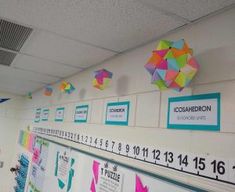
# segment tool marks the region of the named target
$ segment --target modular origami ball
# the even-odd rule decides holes
[[[65,93],[70,94],[75,90],[75,88],[70,82],[62,81],[60,85],[60,91]]]
[[[182,91],[184,87],[188,86],[196,74],[199,69],[199,65],[196,60],[193,56],[192,49],[191,50],[183,39],[173,42],[165,40],[161,40],[158,45],[157,49],[153,51],[152,57],[150,58],[148,62],[145,66],[146,70],[151,74],[152,78],[151,82],[159,87],[160,91],[169,88],[173,89],[177,91]]]
[[[49,85],[47,85],[44,90],[44,95],[47,96],[51,96],[53,92],[53,88]]]
[[[104,69],[100,69],[102,70],[95,71],[94,74],[94,78],[92,82],[93,86],[96,88],[101,89],[99,90],[104,90],[109,84],[111,80],[113,75],[112,72],[109,71]]]

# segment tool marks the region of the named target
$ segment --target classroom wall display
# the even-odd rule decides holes
[[[0,98],[0,103],[3,103],[11,99],[9,98]]]
[[[109,86],[107,85],[109,85],[113,75],[113,73],[105,69],[100,69],[102,70],[98,70],[94,72],[94,78],[92,82],[93,86],[98,89],[103,90]]]
[[[87,105],[78,105],[80,106],[76,106],[74,117],[74,122],[79,123],[86,123],[87,121],[88,116],[88,112],[89,106]]]
[[[112,125],[128,125],[129,116],[129,112],[130,102],[128,101],[124,101],[126,102],[117,102],[107,103],[106,109],[105,124]]]
[[[199,65],[193,55],[192,49],[190,49],[184,39],[179,40],[174,42],[165,40],[161,40],[158,45],[156,50],[154,50],[151,57],[145,66],[146,70],[150,73],[152,78],[151,83],[157,85],[160,90],[164,90],[169,88],[178,91],[182,91],[184,87],[188,86],[196,74],[199,69]]]
[[[35,112],[35,116],[34,121],[35,123],[39,123],[41,118],[41,108],[37,108]]]
[[[168,114],[167,127],[171,129],[182,129],[197,130],[220,131],[220,93],[210,93],[212,94],[207,94],[188,96],[169,98],[168,103]]]
[[[44,177],[35,177],[33,183],[31,179],[28,184],[28,188],[27,192],[46,192],[50,191],[67,192],[83,191],[96,192],[158,192],[172,191],[183,192],[196,191],[198,192],[203,190],[175,181],[159,176],[151,174],[141,170],[121,164],[105,158],[93,155],[84,151],[66,146],[51,141],[44,138],[39,137],[37,138],[43,140],[43,142],[48,143],[48,151],[47,156],[42,156],[39,158],[45,158],[46,163]],[[36,189],[32,184],[39,182],[38,179],[43,179],[42,186],[43,184],[42,190]]]
[[[24,192],[25,189],[27,176],[29,164],[29,160],[27,156],[28,155],[22,154],[19,157],[19,161],[18,159],[19,165],[19,169],[15,179],[16,181],[16,186],[14,187],[14,191],[17,192]]]
[[[45,85],[44,91],[44,95],[47,96],[51,96],[53,92],[53,87],[49,85],[47,85],[46,87]]]
[[[64,119],[65,108],[64,107],[60,107],[56,109],[55,120],[57,122],[62,122]]]
[[[61,89],[59,90],[63,93],[71,94],[75,89],[75,88],[72,83],[66,81],[62,81],[59,88]]]
[[[35,143],[36,135],[30,132],[21,130],[19,134],[18,144],[27,150],[27,151],[32,152],[33,152],[34,145]]]
[[[214,156],[207,154],[196,154],[188,152],[162,148],[158,146],[154,146],[140,145],[142,144],[128,142],[100,137],[96,135],[91,135],[64,131],[53,129],[42,128],[38,127],[34,127],[33,131],[38,134],[43,135],[59,138],[91,147],[125,157],[137,160],[154,165],[163,167],[184,173],[211,180],[232,185],[235,185],[235,159],[231,158],[223,158]]]
[[[49,109],[47,108],[48,109],[43,109],[42,112],[41,117],[41,121],[48,121],[49,115]]]
[[[35,143],[33,152],[32,163],[30,168],[29,177],[29,181],[27,189],[27,192],[42,192],[45,178],[46,171],[47,161],[49,146],[49,142],[38,137],[37,136]]]

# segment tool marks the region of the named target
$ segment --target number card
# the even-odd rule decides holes
[[[43,109],[42,114],[42,119],[40,120],[44,121],[48,121],[49,113],[49,109]]]
[[[79,123],[85,123],[87,122],[88,112],[88,105],[84,105],[80,106],[77,106],[75,110],[74,121],[74,122]]]
[[[130,103],[129,101],[127,102],[122,102],[108,103],[106,109],[106,115],[105,124],[112,125],[128,125],[129,111],[129,107]]]
[[[59,108],[56,109],[55,120],[57,122],[62,122],[64,119],[64,114],[65,108],[63,107]]]
[[[180,97],[169,98],[168,103],[168,113],[167,128],[174,129],[184,129],[197,130],[220,131],[220,93],[214,93],[210,94],[197,95]]]
[[[41,108],[37,108],[39,109],[36,109],[35,117],[34,121],[35,123],[39,123],[40,122],[41,114]]]

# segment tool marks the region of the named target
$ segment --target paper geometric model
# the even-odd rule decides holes
[[[7,101],[11,99],[9,98],[0,98],[0,103],[6,102]]]
[[[136,187],[135,192],[148,192],[149,191],[147,186],[144,186],[139,176],[137,174],[136,177]]]
[[[160,41],[156,50],[154,50],[151,57],[145,66],[146,70],[151,74],[152,78],[151,83],[157,85],[160,90],[164,90],[168,88],[175,89],[173,90],[179,91],[183,90],[183,88],[188,86],[198,71],[199,69],[199,65],[196,60],[193,56],[193,51],[188,46],[184,39],[182,39],[174,42],[165,40]]]
[[[100,69],[102,70],[95,71],[94,74],[94,78],[92,82],[93,86],[101,90],[104,90],[109,84],[111,80],[113,75],[112,72],[109,71],[104,69]]]
[[[60,85],[60,91],[64,93],[71,94],[75,89],[75,88],[70,82],[62,81]]]
[[[28,100],[29,99],[32,99],[32,93],[30,91],[27,95]]]
[[[44,95],[47,96],[51,96],[53,92],[53,88],[49,85],[47,85],[44,89]]]

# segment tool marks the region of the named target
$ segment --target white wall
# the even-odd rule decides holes
[[[194,54],[201,66],[199,73],[191,86],[180,93],[171,90],[160,92],[154,85],[150,84],[150,77],[144,68],[144,66],[158,42],[157,41],[120,55],[106,62],[99,66],[93,67],[68,79],[76,87],[76,91],[70,95],[61,94],[58,89],[59,84],[54,85],[54,92],[52,97],[47,97],[43,96],[43,91],[39,91],[33,95],[33,99],[26,102],[20,116],[22,120],[21,128],[26,128],[28,124],[32,126],[50,127],[76,131],[78,132],[129,141],[135,143],[160,146],[174,150],[205,155],[209,154],[213,156],[229,159],[235,159],[235,127],[234,129],[235,120],[234,116],[235,112],[235,59],[234,55],[235,51],[235,10],[234,8],[226,12],[209,18],[203,21],[180,30],[163,38],[173,40],[184,38],[194,50]],[[177,130],[170,130],[166,129],[167,105],[168,97],[174,96],[207,93],[212,92],[221,92],[221,132],[215,132],[189,131]],[[138,162],[121,157],[113,157],[122,162],[134,165],[153,172],[157,173],[194,185],[215,191],[234,191],[235,187],[230,185],[196,177],[170,170]],[[129,127],[110,126],[104,125],[104,111],[106,103],[110,101],[123,101],[129,99],[131,103]],[[105,68],[113,72],[112,85],[104,91],[100,91],[92,87],[91,83],[92,79],[93,71],[101,68]],[[88,103],[90,106],[90,115],[88,119],[88,123],[80,125],[73,123],[74,107],[79,103]],[[49,107],[50,111],[49,123],[33,123],[35,111],[39,107]],[[62,124],[54,122],[55,111],[58,106],[62,106],[66,107],[65,120]],[[92,149],[93,152],[109,157],[109,154]],[[92,150],[86,147],[77,145],[86,150]]]
[[[0,98],[10,98],[10,100],[3,103],[0,103],[0,161],[4,161],[4,167],[0,169],[0,189],[1,187],[0,192],[2,190],[8,192],[11,186],[12,188],[12,183],[14,176],[10,171],[10,167],[12,166],[12,160],[15,155],[15,150],[19,127],[17,126],[19,125],[18,112],[21,107],[22,101],[23,100],[21,97],[6,93],[0,92]]]

